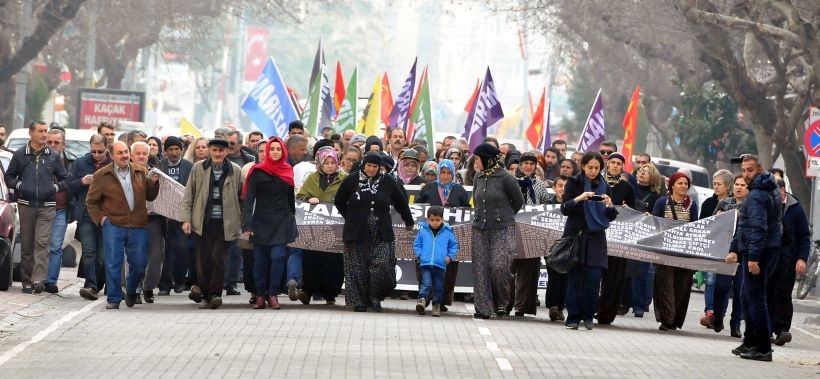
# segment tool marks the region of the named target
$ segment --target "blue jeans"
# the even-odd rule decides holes
[[[765,248],[761,254],[758,263],[760,271],[756,276],[748,272],[748,254],[744,254],[741,265],[743,274],[742,299],[745,317],[745,328],[743,344],[747,346],[754,346],[759,353],[768,353],[771,349],[771,328],[767,304],[767,290],[769,273],[775,268],[773,264],[776,260],[779,253],[779,248]]]
[[[105,279],[104,251],[103,247],[102,230],[91,219],[85,211],[84,214],[77,222],[77,235],[81,243],[82,252],[80,263],[83,269],[85,280],[84,287],[100,290]]]
[[[62,245],[64,241],[65,234],[67,227],[67,209],[56,209],[55,218],[52,227],[49,251],[50,251],[49,258],[46,283],[56,284],[58,279],[62,262]]]
[[[253,272],[256,289],[256,294],[260,296],[275,296],[279,294],[285,271],[285,267],[288,249],[286,245],[255,245],[254,254],[254,265]]]
[[[239,280],[240,273],[242,266],[242,252],[235,240],[230,242],[229,243],[228,255],[226,253],[224,268],[224,288],[227,289],[231,287],[235,287]]]
[[[599,267],[595,267],[579,265],[568,272],[567,277],[567,286],[566,307],[568,314],[566,320],[566,324],[577,324],[581,321],[591,324],[598,307],[599,290],[604,269]]]
[[[714,314],[717,323],[722,322],[725,316],[729,303],[730,293],[734,294],[732,301],[732,309],[730,322],[730,326],[734,329],[739,330],[741,320],[743,319],[742,292],[743,275],[741,269],[744,266],[738,265],[735,275],[728,275],[718,274],[716,275],[714,291]]]
[[[287,280],[295,280],[301,288],[302,276],[302,271],[303,249],[287,247]]]
[[[420,268],[421,280],[419,286],[419,293],[418,297],[428,299],[432,298],[432,305],[442,304],[444,290],[444,286],[446,270],[433,266],[421,266]],[[432,297],[430,293],[432,287]]]
[[[714,300],[714,292],[716,280],[716,273],[710,272],[703,272],[704,279],[705,285],[704,295],[705,307],[705,312],[714,311],[715,307]]]
[[[114,225],[110,220],[106,219],[102,226],[103,241],[106,266],[106,294],[108,303],[118,303],[122,300],[121,285],[121,274],[124,257],[126,257],[129,266],[126,278],[126,295],[133,295],[137,294],[137,287],[143,278],[147,263],[147,254],[148,234],[146,228],[125,228]]]

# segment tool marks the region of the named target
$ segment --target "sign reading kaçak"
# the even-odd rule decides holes
[[[104,89],[81,88],[78,92],[78,97],[76,127],[80,129],[96,129],[102,121],[116,126],[119,120],[144,122],[145,96],[144,92],[125,91]]]

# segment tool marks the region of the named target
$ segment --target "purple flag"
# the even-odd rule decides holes
[[[417,57],[413,64],[409,74],[397,98],[388,118],[390,128],[401,127],[406,133],[410,112],[410,108],[414,91],[416,71]]]
[[[577,151],[581,152],[596,151],[598,150],[605,137],[605,129],[603,107],[601,93],[601,88],[599,90],[587,120],[577,147]]]
[[[538,149],[545,153],[547,148],[551,147],[550,119],[551,100],[548,98],[547,108],[545,111],[545,120],[542,126],[542,134],[541,139],[538,146]]]
[[[475,148],[482,143],[487,136],[487,131],[491,126],[504,117],[503,111],[496,93],[493,80],[488,66],[485,77],[480,89],[479,93],[468,118],[465,128],[465,135],[469,143],[470,151],[474,151]]]

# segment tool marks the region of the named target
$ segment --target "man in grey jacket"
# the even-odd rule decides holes
[[[182,231],[186,234],[193,232],[198,235],[196,250],[197,280],[203,296],[200,309],[217,309],[222,303],[222,295],[226,253],[231,242],[238,239],[241,227],[241,213],[239,199],[244,180],[241,175],[240,167],[226,159],[229,147],[228,141],[221,139],[214,139],[209,142],[210,157],[194,164],[187,183],[183,202]],[[192,287],[192,292],[198,291]]]

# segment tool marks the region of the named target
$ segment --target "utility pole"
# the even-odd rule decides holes
[[[25,121],[26,107],[27,87],[31,70],[31,63],[26,63],[20,71],[15,76],[16,87],[15,96],[14,116],[13,120],[12,129],[18,129],[24,127]],[[23,42],[30,36],[33,30],[33,22],[32,18],[33,0],[23,0],[23,12],[20,24],[20,46],[22,46]]]
[[[89,11],[90,15],[89,20],[89,26],[85,60],[86,65],[85,72],[84,83],[87,88],[94,88],[94,79],[93,79],[95,68],[96,44],[96,40],[97,32],[96,28],[97,10],[97,4],[95,0],[91,0],[86,3],[86,7]]]

